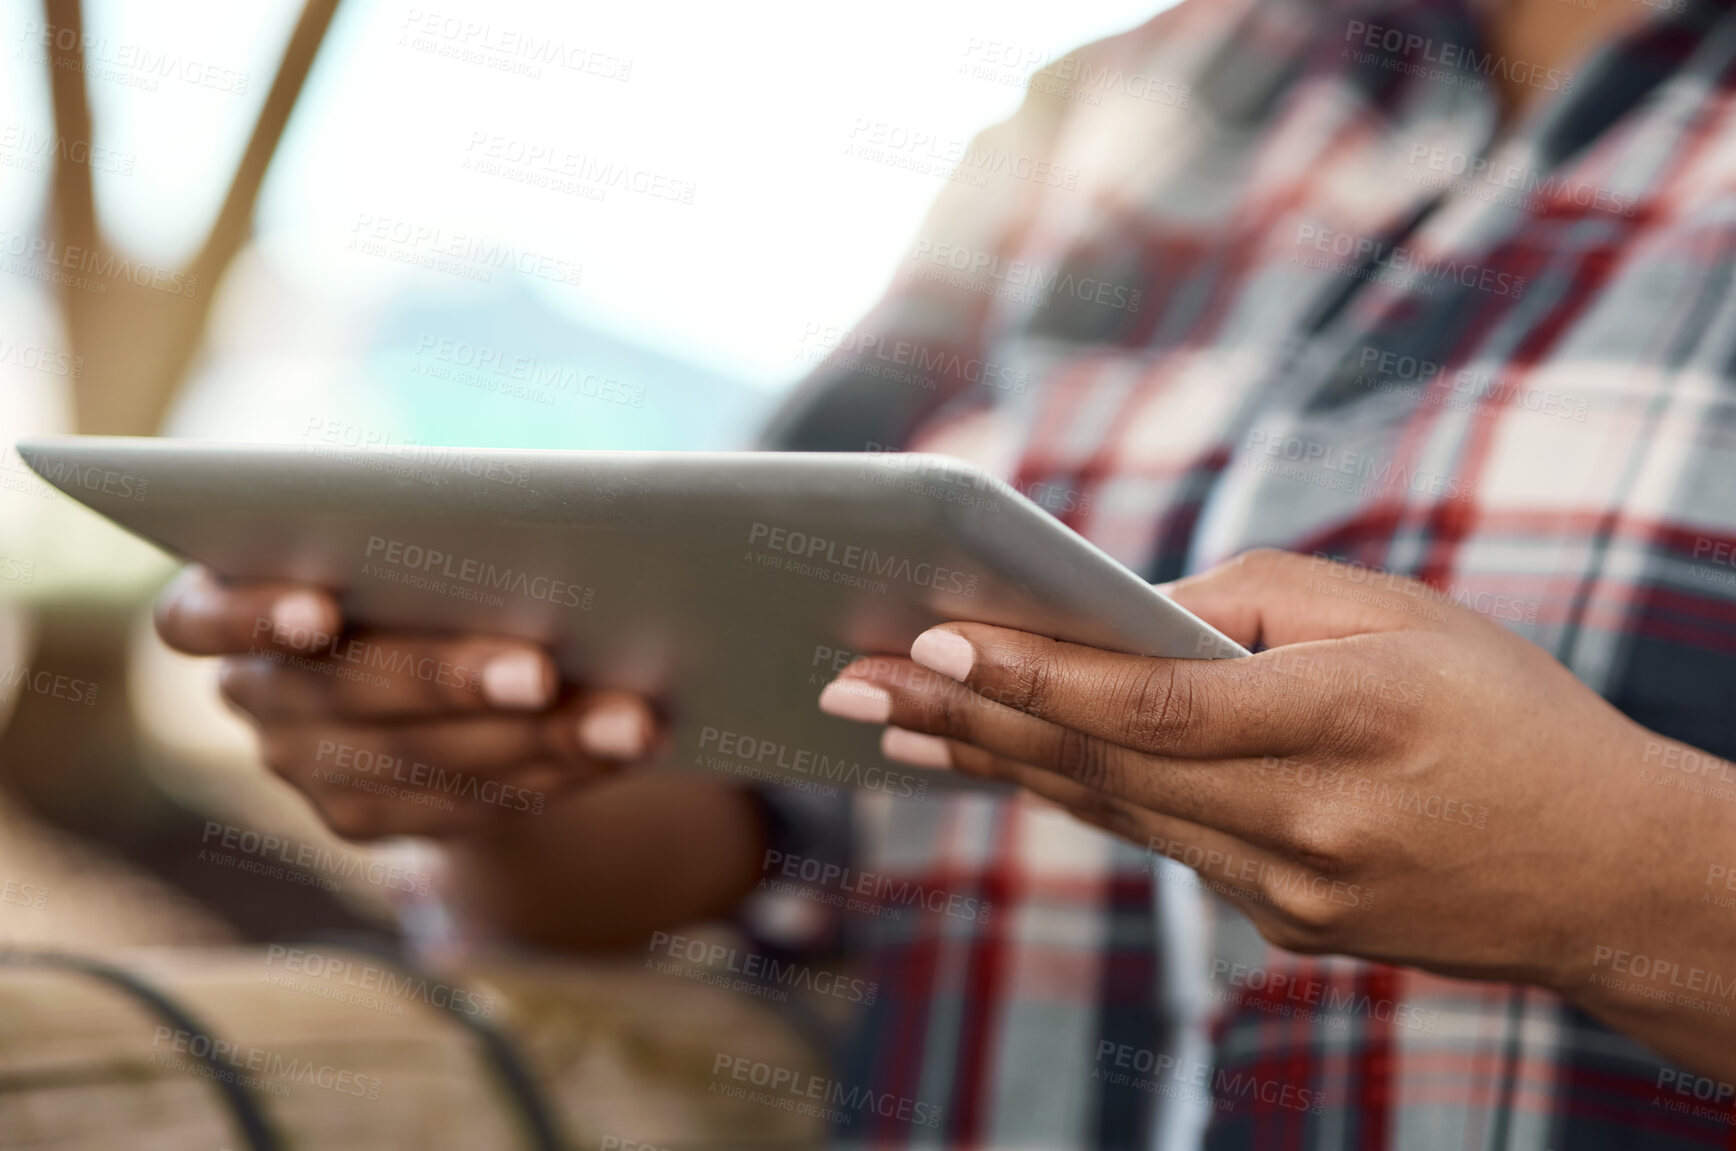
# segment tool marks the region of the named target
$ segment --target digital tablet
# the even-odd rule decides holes
[[[891,764],[878,753],[878,729],[825,715],[815,705],[821,687],[858,654],[905,653],[921,630],[948,619],[992,623],[1133,654],[1219,659],[1248,654],[1008,485],[957,458],[925,454],[626,452],[237,444],[120,437],[58,437],[21,441],[17,451],[45,481],[136,534],[227,577],[301,580],[335,592],[348,622],[381,628],[501,633],[545,644],[573,682],[646,692],[664,711],[671,732],[659,763],[829,793],[857,787],[911,796],[964,778]]]

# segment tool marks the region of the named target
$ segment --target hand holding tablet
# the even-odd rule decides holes
[[[347,628],[334,597],[318,587],[272,582],[224,584],[203,567],[191,567],[164,590],[155,613],[158,631],[169,645],[188,654],[224,657],[221,682],[224,696],[256,722],[265,764],[307,796],[330,826],[350,839],[394,835],[458,836],[505,812],[530,811],[575,786],[601,778],[646,755],[660,736],[649,702],[631,693],[582,690],[561,684],[551,656],[535,644],[495,636],[381,632]],[[381,666],[406,668],[408,674],[356,674],[354,655]]]
[[[164,601],[163,634],[186,651],[247,655],[226,673],[226,692],[255,715],[284,723],[268,730],[267,759],[334,770],[350,724],[375,720],[397,725],[407,763],[533,781],[590,777],[630,759],[829,794],[856,787],[913,797],[958,779],[884,757],[878,735],[815,707],[822,686],[861,655],[907,652],[918,634],[944,620],[978,620],[1134,654],[1228,658],[1245,652],[998,480],[947,456],[766,453],[606,453],[415,448],[397,452],[85,437],[23,443],[19,452],[45,479],[128,528],[208,567],[219,579],[192,577]],[[126,476],[132,496],[91,477]]]

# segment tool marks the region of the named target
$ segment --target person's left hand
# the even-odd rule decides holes
[[[1659,789],[1643,783],[1642,756],[1658,739],[1614,709],[1541,649],[1415,582],[1300,555],[1261,550],[1173,586],[1171,597],[1245,646],[1269,649],[1239,660],[1139,658],[976,623],[947,623],[922,633],[907,660],[880,656],[853,663],[821,695],[825,711],[888,725],[882,748],[891,759],[1008,780],[1150,850],[1186,863],[1251,917],[1270,941],[1302,953],[1341,952],[1463,976],[1582,987],[1594,947],[1645,895],[1624,879],[1635,852],[1654,858],[1694,837],[1662,825]]]

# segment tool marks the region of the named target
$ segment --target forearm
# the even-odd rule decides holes
[[[580,791],[551,805],[541,816],[512,821],[455,843],[451,852],[460,913],[486,930],[539,946],[575,949],[631,946],[654,930],[728,914],[757,881],[763,834],[753,798],[743,789],[709,779],[655,775],[632,775]]]
[[[1736,1083],[1736,883],[1736,766],[1677,742],[1646,733],[1633,767],[1656,801],[1634,824],[1643,833],[1627,851],[1616,838],[1603,849],[1621,852],[1624,871],[1632,877],[1620,894],[1598,910],[1591,936],[1577,943],[1578,957],[1561,989],[1578,1006],[1683,1066],[1726,1083]]]

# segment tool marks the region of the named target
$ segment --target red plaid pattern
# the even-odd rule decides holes
[[[1712,0],[1661,8],[1570,76],[1494,57],[1458,0],[1195,0],[1050,68],[1015,118],[986,132],[978,144],[1078,172],[1071,188],[997,171],[985,186],[951,185],[914,244],[898,282],[864,327],[932,354],[916,380],[841,361],[807,383],[773,428],[778,446],[846,450],[976,442],[1015,484],[1133,568],[1164,581],[1259,544],[1312,552],[1419,577],[1549,649],[1589,685],[1646,726],[1728,758],[1736,748],[1736,380],[1736,17]],[[1463,983],[1346,959],[1305,960],[1269,949],[1221,904],[1213,914],[1210,1002],[1178,1001],[1173,910],[1197,896],[1176,869],[1031,805],[971,798],[907,805],[861,800],[868,865],[981,897],[997,909],[986,923],[925,914],[879,927],[862,945],[883,992],[839,1074],[941,1108],[940,1128],[875,1116],[840,1127],[840,1142],[863,1146],[1136,1147],[1190,1142],[1188,1112],[1210,1113],[1209,1148],[1736,1148],[1736,1109],[1635,1044],[1536,989]],[[1497,139],[1496,77],[1515,74],[1546,90],[1522,120]],[[1211,1060],[1190,1059],[1185,1042],[1200,1010],[1215,1012]]]

